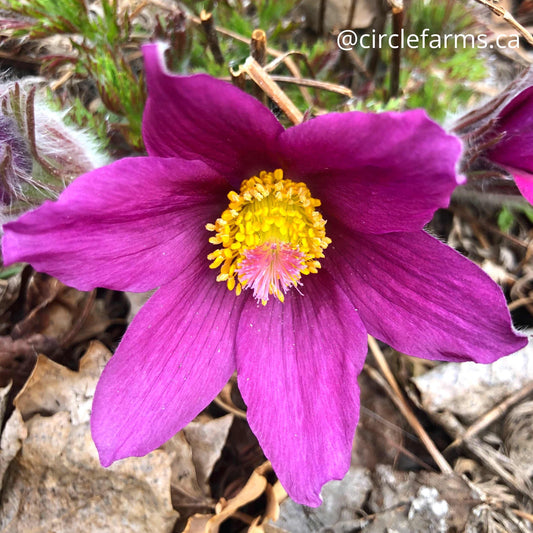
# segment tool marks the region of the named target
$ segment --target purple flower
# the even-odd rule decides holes
[[[38,83],[34,80],[29,79],[17,81],[0,81],[0,221],[4,221],[43,202],[44,198],[57,197],[69,182],[81,173],[91,170],[107,161],[98,151],[95,141],[86,133],[65,124],[60,113],[51,110],[38,90]]]
[[[464,138],[466,143],[466,159],[474,164],[472,170],[489,170],[490,168],[502,170],[512,175],[518,188],[526,199],[533,205],[533,66],[516,80],[499,96],[488,102],[482,107],[468,114],[459,121],[453,130]]]
[[[455,166],[461,150],[459,141],[428,119],[423,111],[378,114],[332,113],[285,130],[265,106],[233,86],[205,75],[176,76],[166,73],[157,44],[144,47],[149,96],[144,117],[144,137],[149,156],[124,159],[81,176],[66,189],[57,202],[50,202],[6,225],[3,247],[6,262],[24,261],[82,290],[102,286],[118,290],[143,291],[160,287],[135,318],[102,375],[93,403],[92,434],[104,465],[128,456],[141,456],[161,445],[208,405],[236,370],[250,425],[290,496],[299,503],[319,505],[321,485],[346,474],[359,408],[358,376],[365,360],[368,333],[409,354],[430,359],[489,363],[524,346],[527,340],[513,331],[502,292],[478,267],[422,230],[437,208],[446,205],[457,183]]]
[[[0,114],[0,204],[9,205],[16,196],[24,180],[28,180],[32,170],[32,158],[26,141],[20,131],[15,120],[11,117],[6,115]]]
[[[521,92],[506,105],[498,115],[495,127],[495,131],[501,135],[501,139],[491,148],[487,150],[486,155],[488,159],[496,163],[513,175],[516,184],[526,199],[533,204],[533,85]]]

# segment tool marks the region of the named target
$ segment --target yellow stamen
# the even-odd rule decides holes
[[[216,281],[225,281],[229,290],[235,289],[238,296],[246,285],[254,289],[254,296],[265,305],[269,295],[274,295],[283,303],[286,290],[293,286],[298,286],[302,274],[316,273],[320,267],[319,259],[324,257],[323,252],[332,241],[325,234],[326,222],[316,208],[320,205],[320,201],[311,197],[311,193],[304,183],[297,183],[283,177],[283,171],[279,168],[273,172],[264,172],[242,182],[240,192],[231,191],[228,195],[229,206],[215,222],[206,225],[206,229],[216,233],[208,241],[215,245],[223,245],[208,256],[212,269],[221,268]]]

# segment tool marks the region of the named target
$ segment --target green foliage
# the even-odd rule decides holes
[[[462,45],[460,38],[456,47],[454,42],[438,48],[420,47],[413,49],[403,47],[400,84],[403,95],[389,104],[390,67],[392,52],[385,38],[385,47],[380,50],[380,63],[373,81],[375,88],[363,101],[356,104],[356,108],[371,111],[425,108],[434,119],[443,121],[447,114],[474,102],[472,85],[486,78],[485,62],[477,49]],[[212,10],[216,24],[248,38],[255,27],[260,27],[267,33],[269,45],[280,50],[298,50],[305,54],[314,71],[310,73],[304,63],[297,58],[303,75],[335,83],[343,83],[338,64],[333,68],[331,60],[337,51],[336,46],[331,40],[320,38],[304,43],[295,41],[294,32],[288,16],[295,3],[288,1],[257,0],[253,2],[232,1],[202,2],[188,0],[184,4],[198,16],[202,9]],[[431,34],[443,36],[473,33],[474,20],[463,3],[449,0],[412,0],[407,14],[405,32],[421,35],[425,28]],[[195,26],[188,66],[189,70],[205,72],[218,77],[228,77],[228,66],[238,66],[249,54],[249,44],[218,33],[219,44],[226,63],[219,66],[213,59],[201,26]],[[319,109],[333,110],[347,100],[339,95],[325,91],[311,92]],[[300,109],[306,109],[308,105],[295,85],[284,84],[283,88]],[[372,51],[359,48],[354,51],[367,62]],[[291,74],[282,66],[275,71],[279,74]],[[392,32],[390,25],[386,31]]]
[[[188,0],[182,3],[198,16],[202,9],[212,10],[216,25],[226,28],[244,37],[247,41],[243,42],[219,33],[218,40],[222,54],[228,65],[220,65],[216,64],[207,45],[207,41],[202,26],[196,26],[189,64],[193,71],[206,72],[216,77],[228,76],[228,66],[236,66],[244,61],[250,52],[248,39],[255,28],[261,28],[266,32],[269,42],[274,46],[278,46],[282,37],[290,30],[282,22],[294,6],[294,2],[289,1],[263,0],[247,3],[238,1],[230,3],[220,2],[213,8],[209,2],[201,2]]]
[[[442,121],[448,113],[452,113],[471,102],[473,91],[470,87],[472,83],[481,81],[486,78],[487,72],[484,59],[476,48],[470,46],[471,41],[463,41],[461,34],[475,34],[473,18],[462,3],[443,0],[429,2],[425,0],[413,1],[410,7],[407,30],[420,36],[426,27],[431,35],[439,35],[442,46],[433,49],[428,45],[414,49],[404,48],[403,87],[413,87],[406,95],[406,108],[423,107],[434,119]]]
[[[104,0],[90,4],[85,0],[0,0],[0,8],[17,13],[29,19],[27,26],[14,32],[14,36],[40,38],[58,34],[70,35],[72,44],[78,55],[71,60],[77,77],[92,79],[104,105],[92,113],[83,110],[83,105],[78,101],[71,102],[70,118],[82,126],[94,129],[98,137],[102,139],[105,131],[112,129],[120,131],[131,146],[137,149],[142,149],[141,122],[146,95],[142,77],[126,58],[126,45],[130,53],[133,47],[131,23],[127,12],[120,14],[117,0]],[[202,71],[218,77],[228,76],[228,65],[236,66],[244,61],[249,54],[249,44],[223,35],[219,35],[220,47],[227,64],[219,65],[212,58],[202,26],[188,26],[173,15],[159,15],[156,36],[173,44],[169,57],[171,64],[177,71]],[[287,30],[282,21],[295,3],[269,0],[258,0],[250,4],[243,2],[225,3],[187,1],[183,3],[196,15],[204,8],[213,11],[216,23],[248,38],[255,27],[260,27],[266,30],[270,38],[279,37]],[[65,58],[51,57],[47,67],[53,70],[58,58],[64,64]],[[142,33],[143,28],[137,28],[141,40],[148,40],[150,36]]]
[[[439,0],[435,1],[421,0],[415,0],[409,6],[407,26],[410,32],[419,35],[427,28],[430,34],[441,35],[454,35],[468,32],[475,26],[475,20],[462,2],[453,0]],[[419,51],[422,54],[432,55],[434,49],[427,47]],[[449,48],[443,48],[442,52],[447,53],[450,57],[454,55],[454,50]]]
[[[499,227],[501,231],[508,232],[514,224],[516,216],[519,213],[524,215],[529,221],[529,222],[533,223],[533,207],[529,205],[523,204],[525,205],[514,205],[511,207],[504,205],[501,210],[498,216],[497,222]]]
[[[142,77],[135,73],[126,57],[125,48],[131,41],[131,26],[127,11],[123,15],[119,12],[117,0],[102,0],[101,7],[98,11],[84,0],[0,0],[0,8],[8,10],[33,19],[24,29],[17,30],[14,35],[37,38],[60,34],[72,35],[71,41],[79,56],[72,59],[76,73],[81,77],[93,78],[103,103],[107,109],[101,111],[102,117],[109,116],[110,110],[119,122],[110,126],[120,130],[129,144],[136,149],[142,149],[141,126],[142,113],[146,97]],[[54,64],[55,58],[51,58],[49,65]]]
[[[0,0],[0,8],[7,11],[11,11],[36,20],[28,24],[28,28],[17,31],[15,35],[23,36],[28,33],[33,38],[44,37],[55,34],[72,33],[81,33],[90,27],[89,14],[84,0],[63,0],[59,1],[51,0]]]
[[[393,98],[385,102],[380,101],[376,100],[368,99],[364,101],[358,101],[355,106],[353,110],[368,112],[378,113],[386,111],[398,111],[402,110],[403,104],[402,100],[398,98]]]
[[[138,148],[142,147],[141,125],[145,99],[145,91],[142,76],[134,73],[129,64],[122,55],[117,55],[110,46],[102,46],[96,50],[89,48],[85,49],[85,63],[83,67],[95,82],[101,98],[106,108],[117,115],[126,118],[124,123],[114,124],[115,128],[120,129],[127,141],[134,147]]]
[[[17,264],[1,269],[0,270],[0,279],[3,280],[7,279],[20,273],[24,269],[25,265],[23,264]]]
[[[450,113],[454,112],[468,104],[473,104],[473,84],[485,79],[487,75],[485,60],[475,47],[471,47],[472,39],[468,39],[464,43],[462,35],[475,35],[474,20],[462,2],[447,0],[413,0],[409,6],[406,16],[404,45],[401,51],[400,89],[403,93],[404,109],[425,108],[434,119],[441,121]],[[388,38],[382,40],[383,47],[379,51],[380,61],[374,81],[376,88],[375,92],[368,97],[373,100],[380,99],[386,102],[389,97],[390,75],[392,52]],[[355,52],[366,61],[378,51],[364,49],[359,45]],[[408,35],[418,35],[418,45],[406,46]],[[385,32],[390,35],[393,31],[390,23]]]
[[[520,207],[520,211],[526,216],[531,223],[533,223],[533,207],[529,205],[525,205]]]
[[[21,36],[28,34],[32,38],[46,37],[56,34],[77,34],[94,43],[107,43],[112,46],[119,45],[127,42],[130,31],[128,17],[119,15],[117,0],[104,0],[101,5],[101,14],[91,10],[88,3],[84,0],[0,0],[0,8],[5,10],[14,12],[33,19],[25,29],[18,30],[13,34]]]
[[[0,7],[30,17],[31,23],[17,34],[38,37],[60,33],[72,35],[72,43],[78,54],[72,61],[77,77],[91,78],[104,105],[92,113],[84,112],[80,102],[71,103],[72,111],[68,114],[81,125],[95,130],[100,139],[110,129],[119,130],[132,147],[142,150],[141,121],[146,96],[139,63],[136,67],[128,58],[131,51],[138,50],[137,42],[155,38],[170,42],[171,48],[167,58],[173,70],[179,72],[206,72],[217,77],[229,77],[229,67],[236,67],[244,61],[250,52],[248,40],[256,27],[266,31],[269,46],[281,50],[300,50],[308,60],[293,55],[304,76],[333,83],[350,84],[354,66],[343,60],[333,39],[310,37],[297,30],[289,15],[297,2],[293,0],[210,0],[202,1],[186,0],[181,3],[197,18],[203,8],[212,13],[216,25],[242,36],[242,41],[223,32],[216,32],[225,64],[217,64],[209,48],[204,28],[176,13],[162,12],[157,15],[158,24],[153,36],[137,23],[134,39],[132,25],[127,12],[119,12],[117,0],[103,0],[91,3],[79,0],[0,0]],[[447,114],[473,103],[473,85],[487,76],[484,60],[475,48],[454,46],[403,48],[401,54],[400,97],[391,101],[389,92],[392,51],[384,39],[385,48],[378,50],[355,49],[363,64],[379,51],[379,59],[376,73],[372,74],[355,105],[356,109],[371,111],[425,108],[435,120],[443,120]],[[462,1],[440,0],[412,0],[406,13],[405,33],[421,35],[426,30],[435,35],[458,35],[473,32],[473,19]],[[346,103],[346,98],[332,92],[308,89],[317,108],[328,111],[335,110]],[[300,109],[305,110],[310,106],[297,85],[284,83],[282,87]],[[276,69],[276,74],[293,75],[283,64]]]
[[[514,222],[514,216],[511,210],[507,206],[503,206],[498,216],[497,223],[500,230],[504,232],[508,232],[511,228]]]
[[[109,144],[109,138],[107,134],[107,128],[104,116],[105,112],[105,109],[100,109],[96,112],[90,112],[84,104],[77,98],[73,100],[73,101],[66,115],[66,122],[80,126],[85,129],[93,132],[103,148]]]

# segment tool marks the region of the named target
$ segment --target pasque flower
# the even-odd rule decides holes
[[[21,183],[26,177],[31,175],[32,165],[32,160],[29,148],[17,125],[16,121],[11,117],[0,113],[0,204],[9,205]]]
[[[461,118],[455,126],[454,131],[463,137],[466,146],[465,153],[466,171],[487,170],[496,169],[512,175],[519,190],[528,201],[533,204],[533,67],[530,67],[498,96]]]
[[[52,110],[39,92],[40,84],[38,79],[29,78],[21,81],[0,80],[0,221],[10,218],[31,206],[39,205],[45,198],[56,197],[66,184],[80,174],[103,164],[107,161],[98,150],[95,142],[88,134],[65,124],[60,113]]]
[[[161,445],[208,405],[236,369],[240,391],[247,405],[249,423],[287,491],[297,502],[318,506],[322,484],[346,473],[359,410],[357,377],[365,362],[367,332],[408,354],[436,360],[491,362],[524,346],[526,340],[514,332],[501,290],[475,265],[422,230],[437,208],[446,205],[457,182],[455,168],[461,149],[459,141],[428,119],[423,111],[378,114],[330,113],[286,130],[264,105],[231,85],[205,75],[175,76],[166,72],[158,44],[144,47],[148,98],[143,124],[148,157],[127,158],[79,177],[54,201],[6,225],[3,246],[5,262],[25,261],[84,291],[98,286],[139,292],[159,287],[133,321],[116,352],[104,370],[95,394],[92,417],[93,437],[104,465],[128,456],[141,456]]]

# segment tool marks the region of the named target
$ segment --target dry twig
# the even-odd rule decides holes
[[[275,75],[271,75],[272,79],[277,82],[295,84],[314,88],[335,93],[352,98],[353,95],[351,90],[347,87],[331,83],[312,79],[302,78],[296,78],[288,76]]]
[[[439,468],[442,472],[448,474],[453,473],[453,469],[442,455],[434,443],[416,417],[407,403],[403,394],[387,363],[385,358],[376,340],[369,335],[368,342],[370,349],[375,359],[393,394],[389,393],[392,399],[417,434]],[[367,370],[373,379],[379,381],[370,369],[368,366]]]
[[[231,397],[232,383],[233,380],[230,380],[224,387],[220,393],[215,397],[214,401],[216,404],[227,412],[232,414],[242,419],[247,420],[246,412],[238,408],[233,402]]]
[[[390,82],[390,95],[393,99],[398,96],[400,83],[401,47],[397,47],[391,50],[391,59]],[[404,21],[403,18],[404,15],[403,10],[403,6],[399,5],[400,6],[393,5],[392,14],[393,33],[400,34],[402,30]]]
[[[510,312],[515,310],[523,306],[528,306],[532,304],[533,304],[533,296],[529,297],[526,297],[518,299],[508,304],[508,307]]]
[[[266,54],[267,40],[266,33],[261,29],[255,29],[252,33],[250,46],[251,48],[251,54],[254,59],[258,62],[261,67],[264,67],[266,62]]]
[[[208,45],[217,64],[221,65],[224,64],[224,58],[221,51],[219,44],[218,39],[213,20],[212,13],[209,13],[204,10],[202,10],[200,14],[200,21],[205,33],[207,40]]]
[[[533,35],[512,16],[512,14],[500,5],[494,3],[494,0],[475,0],[479,3],[489,8],[496,15],[501,17],[518,31],[526,40],[529,44],[533,45]]]
[[[453,414],[448,410],[436,413],[432,413],[433,418],[456,440],[462,439],[463,445],[477,460],[481,464],[491,472],[499,477],[504,484],[514,492],[526,497],[529,501],[533,501],[530,482],[515,463],[507,456],[492,447],[476,436],[472,436],[466,440],[464,438],[465,428]]]
[[[303,115],[300,111],[276,83],[257,62],[253,57],[248,57],[244,64],[238,70],[234,75],[244,72],[273,100],[294,124],[302,123]]]
[[[214,26],[217,32],[244,43],[249,43],[249,39],[238,33],[219,26]],[[301,71],[291,57],[286,56],[284,62],[286,66],[293,76],[297,78],[302,78]],[[304,86],[300,88],[301,93],[307,104],[311,107],[313,104],[313,100],[309,92]],[[279,57],[285,55],[285,53],[267,46],[266,49],[266,53],[274,57]],[[201,22],[199,18],[193,16],[189,19],[196,24],[200,24]],[[155,0],[150,0],[155,5],[161,5]],[[167,10],[173,11],[176,9],[166,6]]]
[[[503,401],[489,411],[464,431],[464,433],[455,439],[449,447],[450,448],[458,446],[467,440],[473,438],[505,414],[512,406],[521,401],[533,392],[533,382],[531,382],[516,393],[509,396]]]

